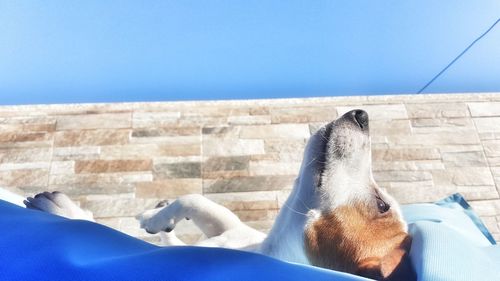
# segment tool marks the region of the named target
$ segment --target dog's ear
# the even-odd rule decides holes
[[[395,281],[399,281],[403,280],[406,281],[417,280],[416,274],[411,264],[409,257],[409,253],[411,246],[411,237],[407,236],[400,245],[385,256],[381,258],[367,258],[359,261],[357,274],[366,277],[378,280]]]
[[[360,261],[358,265],[358,269],[355,274],[358,275],[369,278],[377,280],[381,280],[383,277],[381,269],[381,258],[371,257],[370,258],[366,258]]]

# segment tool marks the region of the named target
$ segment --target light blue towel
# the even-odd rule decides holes
[[[435,281],[443,280],[458,281],[487,281],[493,281],[500,280],[500,248],[486,228],[459,194],[455,194],[435,204],[418,204],[403,206],[403,211],[405,218],[409,224],[410,233],[413,239],[410,257],[418,276],[418,280]]]

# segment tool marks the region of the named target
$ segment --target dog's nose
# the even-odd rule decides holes
[[[353,110],[354,117],[356,121],[362,129],[367,129],[368,127],[369,122],[368,121],[368,115],[365,111],[361,110]]]
[[[355,123],[364,131],[368,130],[369,122],[368,114],[363,110],[357,109],[358,110],[353,110],[345,114],[345,118],[349,119]]]

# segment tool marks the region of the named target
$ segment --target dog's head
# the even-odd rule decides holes
[[[369,132],[369,121],[367,113],[361,110],[352,110],[335,121],[328,124],[312,136],[307,146],[299,182],[300,189],[306,189],[316,202],[305,229],[305,248],[309,261],[314,265],[356,274],[377,279],[411,280],[411,277],[401,277],[400,274],[412,273],[407,254],[411,244],[411,239],[407,233],[407,227],[402,218],[398,204],[392,197],[378,187],[373,178],[371,167],[371,146]]]

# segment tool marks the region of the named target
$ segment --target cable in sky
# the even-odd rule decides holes
[[[486,35],[500,22],[500,18],[498,18],[484,33],[477,38],[466,48],[454,59],[443,69],[436,75],[423,87],[416,94],[420,94],[450,67],[459,59],[476,43],[480,40]]]

